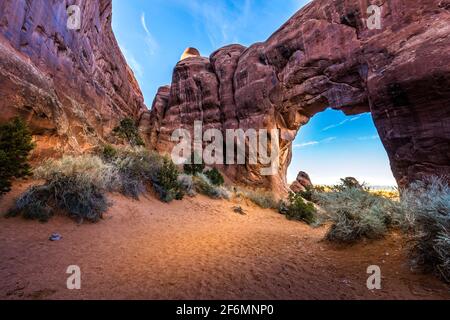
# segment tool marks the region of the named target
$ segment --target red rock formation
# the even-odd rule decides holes
[[[248,129],[275,128],[280,130],[281,164],[278,176],[262,177],[257,168],[250,166],[225,168],[235,180],[278,189],[286,185],[286,170],[291,161],[292,143],[299,129],[313,116],[329,107],[340,110],[350,115],[371,112],[390,159],[394,175],[401,186],[427,175],[450,173],[450,50],[450,16],[448,0],[397,0],[383,1],[353,0],[315,0],[303,8],[265,42],[256,44],[247,49],[236,45],[219,49],[210,58],[192,57],[180,62],[175,69],[169,97],[160,106],[159,115],[164,115],[157,125],[148,129],[156,139],[155,147],[159,150],[169,152],[172,144],[168,138],[174,129],[192,126],[194,120],[202,120],[207,127]],[[382,7],[381,29],[369,30],[367,23],[367,9],[370,4],[378,4]]]
[[[293,182],[290,187],[290,190],[296,193],[298,193],[302,191],[305,191],[307,187],[312,187],[313,185],[310,178],[308,174],[302,171],[298,174],[296,181]]]
[[[110,0],[82,1],[69,0],[51,1],[44,0],[24,1],[5,0],[0,2],[0,111],[0,122],[17,115],[24,117],[30,124],[39,146],[38,152],[41,156],[69,151],[81,151],[91,147],[104,139],[123,117],[129,116],[138,120],[145,107],[140,89],[118,46],[111,27],[112,9]],[[81,30],[68,30],[67,25],[68,16],[65,8],[77,3],[81,10]]]
[[[200,57],[201,55],[198,49],[189,47],[183,53],[180,59],[180,61],[190,57]]]

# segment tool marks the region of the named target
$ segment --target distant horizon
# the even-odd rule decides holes
[[[240,2],[229,0],[193,0],[188,2],[177,0],[127,1],[113,0],[113,28],[120,47],[130,66],[134,72],[143,93],[146,105],[150,108],[158,88],[171,83],[173,70],[185,48],[194,47],[199,50],[202,56],[208,56],[220,47],[233,43],[238,43],[247,46],[260,41],[264,41],[283,25],[289,18],[310,1],[304,0],[289,0],[281,7],[272,1],[264,0],[247,0]],[[341,112],[328,110],[313,117],[309,123],[301,128],[293,145],[293,157],[288,172],[288,181],[294,181],[299,171],[307,172],[315,184],[330,185],[338,183],[340,178],[352,176],[373,186],[396,186],[387,154],[382,144],[370,114],[347,117]]]

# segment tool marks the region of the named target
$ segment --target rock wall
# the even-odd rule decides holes
[[[118,46],[111,27],[112,11],[112,0],[60,0],[56,1],[40,0],[1,0],[0,5],[0,111],[0,123],[20,114],[28,121],[38,143],[37,156],[41,157],[72,151],[81,152],[91,148],[106,138],[121,119],[125,117],[132,117],[137,120],[146,109],[140,89]],[[76,4],[81,8],[81,30],[68,30],[67,25],[68,15],[66,11],[69,6]]]
[[[162,88],[156,97],[153,124],[146,129],[152,138],[154,148],[163,152],[170,152],[173,144],[170,140],[171,133],[177,128],[191,128],[195,120],[203,121],[205,128],[280,129],[280,167],[277,175],[268,177],[260,175],[258,166],[224,166],[224,171],[236,181],[279,190],[286,186],[286,172],[292,157],[292,143],[300,129],[317,113],[329,107],[340,110],[349,115],[371,112],[380,136],[389,156],[394,175],[401,186],[428,175],[450,175],[450,40],[450,2],[446,0],[392,0],[388,1],[348,0],[315,0],[298,12],[265,42],[255,44],[248,48],[236,45],[221,48],[209,57],[191,57],[179,62],[175,68],[171,86]],[[372,3],[382,7],[381,29],[370,30],[366,20],[370,17],[366,10]]]

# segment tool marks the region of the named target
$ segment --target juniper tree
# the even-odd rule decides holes
[[[31,168],[27,161],[29,154],[36,145],[32,142],[32,136],[30,131],[25,122],[17,117],[1,125],[0,126],[0,195],[10,191],[11,187],[11,180],[14,178],[20,178],[31,174]]]

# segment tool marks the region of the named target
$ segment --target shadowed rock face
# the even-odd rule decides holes
[[[286,187],[286,172],[292,157],[292,143],[301,127],[313,116],[329,107],[342,111],[349,115],[370,112],[389,156],[393,172],[399,184],[403,186],[426,175],[450,173],[450,53],[450,3],[440,0],[404,0],[374,1],[382,7],[382,30],[369,30],[366,23],[369,0],[315,0],[297,13],[265,42],[255,44],[248,48],[237,45],[227,46],[213,53],[210,58],[192,57],[179,62],[174,71],[172,85],[161,90],[155,101],[157,118],[148,130],[151,134],[153,145],[159,151],[170,152],[173,144],[170,140],[171,133],[178,128],[191,128],[195,120],[203,121],[205,128],[280,129],[280,167],[278,175],[266,177],[260,175],[258,166],[224,166],[224,171],[236,181],[279,190]]]
[[[81,1],[70,0],[52,1],[42,0],[26,1],[4,0],[0,2],[0,111],[0,123],[14,116],[20,115],[28,121],[38,143],[37,156],[54,155],[69,151],[82,151],[90,148],[104,139],[123,117],[132,117],[138,120],[145,107],[139,86],[119,49],[111,28],[111,0]],[[68,30],[66,7],[77,3],[81,10],[81,30]]]

